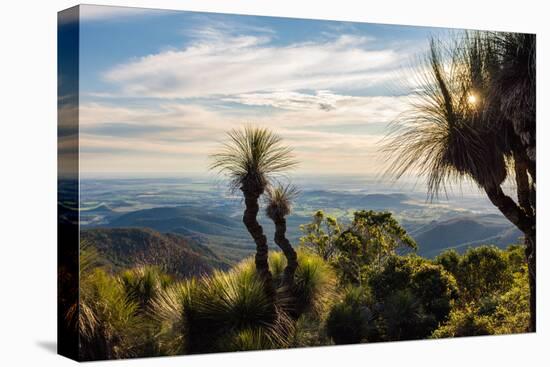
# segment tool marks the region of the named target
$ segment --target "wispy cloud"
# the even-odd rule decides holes
[[[116,66],[104,73],[104,79],[118,86],[123,94],[130,96],[145,96],[163,98],[178,98],[199,97],[218,95],[230,95],[260,91],[293,90],[308,89],[312,90],[342,88],[352,90],[364,89],[396,77],[395,71],[403,57],[393,49],[373,50],[368,48],[370,38],[351,35],[342,35],[338,38],[321,42],[308,42],[279,46],[270,45],[270,35],[253,35],[227,36],[209,29],[207,38],[199,40],[181,50],[170,50],[150,55]]]
[[[106,90],[87,90],[80,108],[81,140],[81,166],[84,171],[93,172],[147,171],[194,172],[206,173],[209,155],[224,138],[227,131],[249,123],[268,127],[280,135],[293,147],[300,164],[299,173],[350,173],[375,174],[380,172],[384,160],[379,148],[385,127],[407,108],[409,101],[406,95],[380,92],[399,82],[401,65],[409,61],[409,51],[374,45],[376,40],[369,35],[330,33],[322,34],[314,41],[284,43],[277,39],[278,35],[270,28],[253,25],[212,22],[190,33],[184,48],[172,48],[114,65],[100,75],[110,88]]]

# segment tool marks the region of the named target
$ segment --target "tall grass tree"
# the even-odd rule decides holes
[[[293,199],[297,196],[298,192],[296,188],[291,184],[285,185],[280,184],[274,187],[270,187],[267,191],[267,202],[266,213],[269,218],[273,221],[275,226],[274,241],[281,249],[286,257],[287,263],[284,271],[283,280],[283,284],[290,288],[294,282],[294,276],[298,265],[297,254],[292,245],[286,236],[287,225],[286,220],[286,216],[290,214]]]
[[[395,124],[386,147],[391,159],[387,173],[397,179],[408,173],[414,173],[427,178],[428,194],[431,199],[446,191],[448,185],[465,179],[473,181],[508,220],[524,233],[526,239],[531,289],[531,321],[530,330],[535,331],[535,240],[534,190],[535,174],[531,160],[534,156],[529,149],[535,141],[526,138],[534,135],[533,81],[529,80],[534,75],[530,65],[535,54],[526,57],[519,42],[528,42],[516,35],[487,33],[466,33],[450,44],[445,44],[432,40],[426,60],[426,69],[419,73],[419,87],[415,90],[409,109]],[[517,203],[503,191],[503,184],[510,174],[515,179],[518,196]],[[530,95],[514,109],[511,102],[512,96],[519,97],[521,87]]]
[[[259,199],[269,185],[273,175],[280,174],[289,169],[293,168],[297,163],[290,148],[283,144],[280,136],[267,129],[249,125],[241,129],[233,129],[227,133],[227,140],[218,152],[211,155],[212,163],[211,168],[229,176],[231,188],[235,190],[240,190],[244,196],[245,206],[243,217],[243,223],[252,237],[256,245],[255,263],[258,274],[265,283],[267,292],[273,293],[272,276],[269,269],[267,239],[262,228],[257,219],[259,208]]]

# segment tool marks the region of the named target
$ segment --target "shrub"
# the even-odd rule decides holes
[[[455,279],[440,266],[432,264],[428,261],[417,256],[393,257],[388,259],[382,271],[371,273],[369,282],[375,301],[380,305],[375,320],[376,328],[370,328],[369,340],[397,340],[425,338],[431,334],[440,324],[446,320],[458,294]]]
[[[456,253],[448,251],[437,257],[435,261],[443,266],[455,276],[461,293],[461,298],[466,303],[475,301],[486,297],[490,297],[500,293],[506,291],[512,282],[512,268],[509,261],[510,257],[518,262],[517,253],[514,249],[508,254],[494,246],[482,246],[474,248],[469,248],[462,256],[458,256],[458,262]]]
[[[150,301],[155,298],[160,291],[170,284],[171,280],[170,276],[160,271],[157,267],[151,266],[141,266],[123,271],[120,275],[120,279],[129,299],[137,303],[143,311],[149,304]]]
[[[80,330],[81,357],[85,360],[100,359],[113,359],[137,356],[137,347],[140,343],[139,338],[143,325],[142,320],[138,315],[138,304],[128,298],[122,285],[117,278],[110,275],[101,268],[96,268],[81,278],[80,308],[83,312],[79,314],[80,324],[84,326]]]
[[[303,247],[297,250],[298,259],[298,266],[295,275],[293,289],[289,292],[281,286],[278,289],[278,293],[277,304],[295,319],[306,313],[319,317],[325,312],[334,298],[335,288],[337,280],[336,274],[330,265],[319,256],[307,249]],[[270,252],[269,259],[269,264],[275,284],[282,285],[282,278],[284,269],[286,266],[286,259],[282,252]],[[241,274],[254,275],[255,271],[253,259],[247,259],[236,267],[236,271]]]
[[[471,305],[461,309],[457,309],[452,311],[447,322],[432,333],[432,337],[435,338],[459,337],[466,336],[477,336],[494,334],[493,324],[490,316],[484,315],[479,315],[478,310]]]
[[[493,316],[496,334],[507,334],[528,332],[530,314],[529,307],[529,289],[527,265],[524,264],[522,270],[515,273],[512,285],[508,291],[499,297]]]
[[[348,344],[359,343],[364,340],[367,334],[367,330],[372,314],[368,308],[369,301],[364,288],[358,287],[351,287],[346,290],[343,300],[332,307],[326,321],[326,325],[327,335],[333,340],[335,344]]]

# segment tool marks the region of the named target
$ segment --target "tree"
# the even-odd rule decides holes
[[[420,339],[429,336],[442,322],[446,321],[453,305],[458,296],[455,278],[440,266],[432,264],[421,257],[408,255],[410,256],[393,256],[389,257],[382,270],[371,274],[368,281],[370,289],[379,309],[376,321],[377,326],[368,337],[373,340],[393,340]]]
[[[514,224],[525,234],[527,255],[530,274],[531,304],[531,330],[535,330],[535,221],[534,203],[535,185],[534,150],[535,146],[534,113],[534,36],[519,37],[513,34],[477,33],[468,33],[447,48],[443,44],[432,40],[427,62],[427,70],[420,75],[420,86],[415,93],[410,109],[398,122],[386,147],[393,157],[387,172],[397,179],[409,171],[426,177],[429,197],[433,199],[451,183],[464,179],[471,180],[482,189],[493,204]],[[503,191],[502,184],[511,172],[509,162],[513,162],[512,166],[517,186],[517,203]]]
[[[224,143],[220,151],[211,156],[212,161],[211,169],[215,169],[229,176],[231,188],[242,190],[245,202],[245,208],[243,216],[243,222],[256,244],[256,252],[255,259],[256,269],[260,277],[265,283],[266,291],[273,293],[272,278],[268,263],[268,249],[267,240],[262,228],[257,219],[259,208],[258,199],[265,191],[269,184],[270,176],[294,167],[297,163],[294,159],[290,148],[282,144],[282,138],[267,129],[247,126],[243,129],[227,132],[228,141]]]
[[[512,127],[515,139],[513,148],[515,176],[517,188],[518,204],[525,213],[529,221],[530,227],[525,232],[525,251],[527,259],[529,273],[530,305],[530,330],[535,332],[536,326],[536,234],[535,229],[536,217],[536,72],[536,36],[532,34],[508,33],[493,33],[492,37],[499,59],[499,67],[492,83],[492,92],[489,96],[489,101],[500,113],[494,122],[499,123],[498,128],[508,128]]]
[[[275,224],[274,242],[281,248],[286,258],[287,264],[284,271],[283,280],[283,284],[289,287],[293,286],[294,276],[298,265],[297,258],[297,254],[290,242],[286,237],[286,217],[291,211],[291,202],[297,196],[297,191],[295,187],[291,185],[282,186],[270,187],[267,191],[267,203],[266,214]]]
[[[345,280],[354,283],[361,283],[364,273],[370,269],[381,269],[386,259],[400,252],[415,250],[416,244],[406,231],[389,212],[362,211],[354,212],[354,218],[350,226],[342,231],[335,242],[338,253],[336,260],[337,267]]]
[[[507,290],[510,286],[512,282],[512,274],[509,269],[508,262],[504,252],[493,246],[482,246],[468,249],[461,259],[459,264],[458,271],[455,276],[465,298],[471,301],[478,300]]]
[[[301,225],[300,228],[305,235],[300,238],[300,244],[308,248],[320,256],[326,261],[331,261],[336,253],[336,241],[341,232],[341,228],[336,218],[325,214],[322,210],[318,210],[313,216],[313,220],[310,224]]]
[[[342,301],[335,304],[330,311],[326,321],[326,327],[328,336],[333,340],[335,344],[350,344],[359,343],[365,339],[368,333],[369,323],[373,317],[368,305],[373,303],[369,298],[368,290],[361,287],[350,287],[345,289]]]

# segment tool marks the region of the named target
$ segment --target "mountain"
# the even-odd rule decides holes
[[[522,233],[506,220],[502,220],[500,216],[492,215],[484,216],[459,217],[443,221],[434,221],[410,233],[417,243],[419,247],[418,253],[422,256],[428,257],[432,257],[449,248],[454,248],[459,251],[463,251],[468,247],[473,247],[484,244],[492,244],[503,248],[509,245],[517,242]]]
[[[162,207],[139,210],[121,215],[107,224],[108,227],[124,227],[149,228],[161,232],[170,232],[175,233],[213,250],[217,255],[236,263],[254,252],[254,243],[248,234],[241,220],[241,216],[232,217],[225,208],[201,208],[194,206],[181,206],[179,207]]]
[[[169,233],[164,234],[148,228],[96,228],[81,230],[81,241],[86,242],[95,247],[107,264],[117,268],[123,268],[146,264],[159,266],[172,275],[180,277],[209,273],[217,268],[226,269],[228,264],[207,248],[181,236]]]

